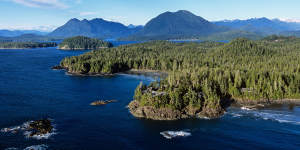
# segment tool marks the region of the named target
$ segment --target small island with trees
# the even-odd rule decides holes
[[[95,50],[79,56],[74,56],[66,58],[61,61],[60,66],[71,73],[86,74],[112,74],[127,71],[132,69],[139,70],[154,70],[168,73],[167,77],[147,85],[141,84],[136,88],[134,99],[129,105],[130,112],[136,117],[157,120],[174,120],[195,117],[200,117],[217,118],[223,115],[227,107],[233,103],[239,104],[243,106],[260,104],[260,106],[277,103],[281,103],[295,101],[299,102],[300,96],[300,54],[300,39],[293,37],[283,37],[273,36],[260,40],[254,41],[242,38],[235,39],[228,43],[214,42],[188,43],[175,43],[164,41],[159,41],[128,45],[107,49],[99,51]]]
[[[38,48],[55,47],[58,45],[54,42],[0,42],[0,49],[25,49]]]
[[[77,36],[75,37],[67,38],[62,41],[58,46],[59,49],[64,50],[91,50],[104,48],[108,48],[113,46],[110,42],[106,42],[98,39],[81,36]]]

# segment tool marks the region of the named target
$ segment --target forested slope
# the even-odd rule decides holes
[[[273,36],[259,41],[253,41],[245,39],[236,39],[227,44],[214,42],[192,43],[175,43],[159,41],[101,50],[102,51],[93,51],[80,56],[67,58],[61,61],[61,66],[68,68],[69,72],[77,73],[92,74],[94,73],[107,74],[115,73],[132,69],[143,69],[158,70],[168,72],[169,76],[157,83],[153,83],[149,86],[141,85],[136,89],[135,102],[138,102],[139,107],[145,106],[149,106],[157,108],[168,108],[179,111],[192,116],[200,113],[205,116],[214,117],[221,115],[224,111],[224,105],[228,99],[243,100],[251,100],[255,101],[264,100],[269,101],[283,99],[300,99],[300,60],[298,59],[300,55],[300,39]]]

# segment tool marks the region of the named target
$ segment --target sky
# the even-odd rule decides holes
[[[257,18],[261,17],[285,19],[300,21],[300,0],[0,0],[0,29],[33,29],[47,31],[53,30],[55,28],[64,24],[72,18],[84,19],[101,18],[112,21],[120,22],[126,25],[130,24],[139,25],[144,25],[151,19],[164,12],[169,11],[187,10],[210,21],[224,20],[241,19]]]

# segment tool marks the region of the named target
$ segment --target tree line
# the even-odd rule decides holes
[[[55,47],[58,45],[54,42],[41,42],[43,43],[37,42],[0,42],[0,48],[4,49],[7,48],[9,49],[14,48],[18,49],[21,48],[38,48],[51,47]]]
[[[106,42],[98,39],[92,38],[81,36],[75,36],[77,37],[73,37],[65,39],[59,44],[59,48],[62,49],[69,49],[73,50],[78,49],[93,49],[106,48],[114,46],[109,42]]]

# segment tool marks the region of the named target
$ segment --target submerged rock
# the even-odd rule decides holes
[[[90,105],[94,106],[105,105],[109,103],[118,102],[115,100],[104,100],[106,101],[102,100],[100,100],[98,101],[92,102]]]

